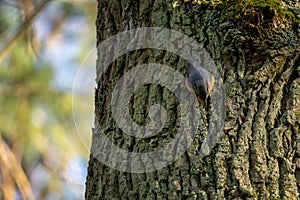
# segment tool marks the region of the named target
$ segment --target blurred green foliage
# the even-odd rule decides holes
[[[0,133],[15,155],[19,160],[23,168],[29,179],[37,167],[42,167],[48,175],[47,182],[41,187],[37,189],[33,188],[34,193],[38,199],[49,196],[66,199],[73,199],[77,194],[70,194],[66,195],[66,190],[72,190],[72,184],[66,186],[68,182],[73,182],[66,178],[64,172],[72,159],[79,158],[86,161],[88,155],[76,133],[73,120],[72,111],[72,90],[66,90],[58,88],[53,82],[55,75],[53,64],[44,60],[40,59],[39,55],[47,46],[46,42],[38,52],[31,45],[33,40],[39,40],[34,36],[26,37],[26,35],[20,39],[13,42],[14,46],[6,57],[0,64]],[[56,2],[56,6],[62,11],[60,17],[51,22],[60,24],[51,24],[56,30],[49,30],[49,39],[56,34],[64,34],[62,27],[68,26],[68,19],[75,17],[82,17],[93,28],[96,11],[96,2],[92,1],[74,4],[65,2]],[[19,3],[15,6],[7,5],[0,1],[0,50],[10,37],[14,34],[16,29],[24,22],[22,18],[22,7]],[[94,40],[83,34],[80,38],[80,42],[85,44],[83,50],[89,48],[87,44],[91,44]],[[84,58],[87,52],[81,51],[79,57]],[[78,67],[82,59],[78,58]],[[30,28],[34,31],[34,26]],[[87,115],[83,112],[83,116]],[[84,182],[81,183],[83,187]]]

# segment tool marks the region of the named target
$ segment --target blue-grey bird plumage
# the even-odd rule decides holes
[[[195,93],[199,102],[202,101],[206,104],[207,99],[214,85],[215,80],[213,75],[207,70],[200,65],[195,63],[194,59],[190,56],[189,58],[188,56],[188,61],[186,64],[186,80],[185,85],[186,83],[187,88],[190,92]]]

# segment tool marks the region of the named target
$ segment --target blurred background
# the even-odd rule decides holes
[[[95,74],[96,53],[95,49],[96,39],[95,21],[97,12],[97,0],[0,0],[0,153],[0,199],[84,199],[85,182],[91,137],[91,129],[93,125]]]

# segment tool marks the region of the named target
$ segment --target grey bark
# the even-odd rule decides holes
[[[154,0],[144,1],[128,0],[124,1],[110,0],[99,0],[97,23],[97,44],[117,33],[139,27],[163,27],[179,31],[193,38],[204,45],[215,62],[224,82],[226,93],[226,119],[222,133],[222,139],[213,149],[210,155],[200,159],[197,154],[204,134],[200,131],[192,146],[181,158],[165,168],[154,172],[137,174],[121,172],[103,165],[92,153],[90,157],[86,187],[85,199],[297,199],[299,195],[300,182],[300,63],[299,38],[300,34],[299,23],[294,23],[290,28],[274,28],[272,23],[260,21],[257,25],[254,20],[227,18],[223,10],[207,5],[196,5],[180,2],[180,6],[173,8],[173,2],[168,0]],[[163,133],[157,137],[142,140],[126,135],[117,127],[111,115],[109,106],[112,90],[118,79],[133,66],[139,63],[161,63],[170,66],[184,74],[185,60],[169,52],[150,49],[131,52],[117,59],[102,76],[97,78],[98,84],[95,94],[95,113],[97,122],[103,127],[104,133],[113,140],[115,144],[129,151],[147,151],[164,145],[166,141],[175,135]],[[177,103],[175,97],[166,89],[157,85],[147,85],[135,92],[130,111],[133,119],[141,124],[147,123],[147,107],[154,103],[160,103],[168,108],[168,129],[176,126]],[[99,130],[93,129],[93,147],[101,148],[97,142]],[[208,117],[204,117],[199,130],[207,131],[205,127]],[[208,116],[210,111],[201,106],[201,112],[204,116]],[[262,10],[261,15],[266,18],[267,13]]]

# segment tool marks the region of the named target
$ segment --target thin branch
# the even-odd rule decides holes
[[[3,165],[9,172],[11,176],[14,180],[19,189],[23,199],[29,200],[33,200],[34,196],[29,182],[25,173],[20,165],[17,160],[14,154],[13,153],[3,140],[0,134],[0,153],[1,151],[0,158],[0,162],[4,164]]]
[[[43,11],[43,10],[50,1],[51,0],[43,0],[36,8],[32,13],[32,14],[28,16],[27,20],[18,28],[15,34],[11,37],[0,51],[0,64],[6,56],[10,51],[15,43],[30,27],[40,12]]]

